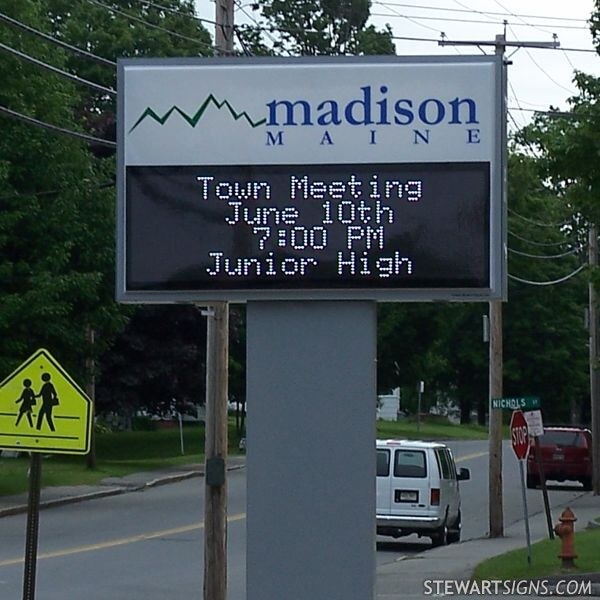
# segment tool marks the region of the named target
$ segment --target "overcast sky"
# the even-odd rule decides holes
[[[575,69],[600,76],[600,57],[593,52],[592,38],[586,22],[595,6],[592,0],[475,0],[372,0],[372,23],[379,27],[389,22],[394,34],[398,55],[465,54],[493,53],[493,48],[441,46],[437,43],[443,32],[448,40],[492,40],[506,28],[507,41],[531,41],[552,42],[555,34],[560,46],[558,50],[540,49],[508,48],[507,53],[513,63],[509,69],[509,129],[523,125],[531,115],[530,111],[547,109],[551,105],[564,109],[568,106],[566,99],[576,92],[572,80]],[[236,1],[235,23],[252,23],[259,13],[251,11],[251,2]],[[198,17],[215,20],[214,0],[196,0]],[[207,23],[207,28],[213,33],[214,26]],[[402,38],[421,38],[423,41]]]

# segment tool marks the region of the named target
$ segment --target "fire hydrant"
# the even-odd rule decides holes
[[[562,513],[559,519],[560,523],[555,526],[554,530],[561,540],[561,551],[558,557],[562,559],[562,568],[571,568],[575,567],[574,560],[577,556],[574,545],[574,523],[577,519],[569,506]]]

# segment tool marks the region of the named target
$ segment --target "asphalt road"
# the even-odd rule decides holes
[[[167,600],[202,598],[203,548],[203,479],[196,478],[139,492],[45,510],[41,513],[37,573],[36,600]],[[463,539],[481,537],[487,534],[487,442],[451,442],[458,465],[471,468],[471,481],[461,482],[463,513]],[[229,473],[228,586],[230,600],[245,600],[245,474],[243,470]],[[26,518],[20,515],[0,519],[0,598],[10,600],[21,598],[23,579],[23,560]],[[522,519],[523,511],[517,461],[508,445],[504,454],[504,512],[506,525]],[[377,565],[392,562],[405,555],[429,549],[429,539],[412,536],[398,540],[378,537]],[[582,488],[554,489],[550,492],[551,504],[562,504],[578,494]],[[528,495],[530,514],[544,510],[540,491],[529,490]]]

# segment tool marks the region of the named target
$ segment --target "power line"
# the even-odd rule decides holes
[[[72,189],[72,186],[71,186],[50,190],[35,192],[37,191],[25,192],[0,196],[0,201],[15,199],[20,198],[25,198],[33,196],[39,197],[55,195]],[[97,189],[104,189],[115,186],[115,181],[106,181],[106,182],[97,184],[89,187],[90,190]]]
[[[150,28],[153,28],[164,32],[176,37],[199,45],[210,49],[214,51],[214,47],[211,45],[194,38],[184,35],[161,26],[152,23],[141,18],[110,6],[96,0],[87,0],[90,4],[101,7],[113,13],[118,14],[132,21],[138,22]]]
[[[419,18],[423,19],[442,20],[442,21],[445,19],[437,19],[433,17],[415,17],[407,15],[402,14],[390,7],[385,7],[395,13],[391,15],[389,14],[371,13],[371,16],[390,17],[390,16],[403,18],[419,26],[427,29],[433,31],[439,31],[439,30],[423,24],[418,22]]]
[[[256,26],[261,27],[261,26],[257,19],[253,15],[246,11],[240,0],[236,0],[235,5],[236,3],[237,8],[243,12],[246,16],[248,18],[254,22]],[[270,31],[265,31],[266,35],[270,39],[274,46],[280,43],[272,36]],[[236,29],[238,33],[238,37],[243,46],[244,52],[246,50],[241,37],[238,30]],[[289,49],[285,49],[290,57],[292,54]]]
[[[143,4],[157,8],[166,12],[180,16],[189,18],[201,23],[207,23],[213,25],[217,25],[216,21],[204,18],[198,16],[183,12],[174,8],[165,6],[150,0],[136,0]]]
[[[378,4],[388,6],[390,5],[409,8],[414,8],[426,10],[466,13],[478,13],[503,17],[508,15],[506,12],[485,11],[485,13],[469,8],[465,8],[461,9],[445,7],[437,7],[425,5],[408,4],[388,1],[374,1],[373,4]],[[587,23],[587,20],[578,18],[559,17],[553,16],[507,13],[513,16],[523,18],[544,19],[548,20],[567,21]],[[458,4],[465,7],[460,3]]]
[[[532,240],[523,237],[507,229],[507,234],[525,243],[529,244],[533,246],[544,247],[554,247],[559,246],[570,243],[567,240],[558,242],[536,242]]]
[[[566,281],[570,279],[575,276],[588,266],[587,264],[583,264],[580,266],[567,276],[555,280],[549,281],[534,281],[523,279],[508,273],[508,277],[513,280],[522,283],[530,285],[541,286],[546,286],[558,284]]]
[[[37,36],[59,46],[108,66],[116,67],[116,62],[107,59],[77,47],[67,43],[52,36],[27,25],[0,12],[0,20],[10,25]]]
[[[77,76],[39,60],[15,49],[0,42],[0,49],[1,49],[21,59],[36,65],[75,82],[110,95],[116,95],[116,91]]]
[[[464,18],[438,17],[434,16],[414,15],[402,14],[396,11],[390,5],[385,7],[393,12],[393,14],[385,14],[377,12],[372,12],[370,16],[381,17],[388,17],[403,18],[413,22],[420,26],[432,29],[418,22],[419,20],[463,23],[484,24],[495,25],[499,26],[509,22],[508,21],[472,19]],[[565,25],[556,25],[552,24],[547,26],[555,29],[580,30],[586,29],[585,27]],[[537,26],[526,23],[512,23],[512,26],[521,27],[532,27],[540,29]]]
[[[502,4],[497,0],[493,1],[503,10],[508,12],[512,16],[518,19],[524,24],[528,26],[532,27],[543,33],[553,35],[553,32],[543,28],[541,26],[528,23],[525,20],[508,9]],[[554,28],[559,27],[564,28],[564,26],[560,26],[552,25]],[[575,28],[584,28],[580,26],[578,27],[572,27]]]
[[[592,49],[578,48],[555,48],[547,46],[528,46],[532,49],[537,50],[548,50],[557,51],[561,50],[565,52],[575,52],[590,53],[597,54],[596,50]],[[432,42],[432,43],[440,44],[440,38],[429,38],[410,36],[406,36],[392,35],[391,39],[403,41]],[[287,29],[283,31],[293,32],[298,30]],[[391,16],[390,14],[385,16]]]
[[[541,259],[554,259],[561,258],[578,253],[583,249],[581,247],[577,247],[562,253],[553,255],[537,255],[524,252],[513,249],[509,247],[508,252],[521,256],[530,258]]]
[[[526,222],[537,226],[544,227],[560,229],[561,228],[571,224],[571,221],[567,221],[560,223],[546,223],[540,222],[535,220],[521,215],[513,209],[509,207],[508,212],[514,215],[520,219]]]
[[[90,144],[102,145],[112,148],[116,148],[116,143],[112,141],[81,133],[65,128],[56,126],[12,110],[0,104],[0,113],[1,113],[9,117],[53,132],[72,137],[85,141]]]
[[[567,88],[553,78],[533,57],[527,48],[524,49],[527,55],[533,63],[549,80],[562,89],[570,94],[574,94],[574,90]],[[510,25],[507,25],[510,30],[517,41],[518,39]]]

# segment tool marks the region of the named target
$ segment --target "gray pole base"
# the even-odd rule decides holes
[[[371,302],[248,302],[247,311],[247,600],[371,600],[374,596],[375,572],[375,424],[376,398],[376,304]]]

